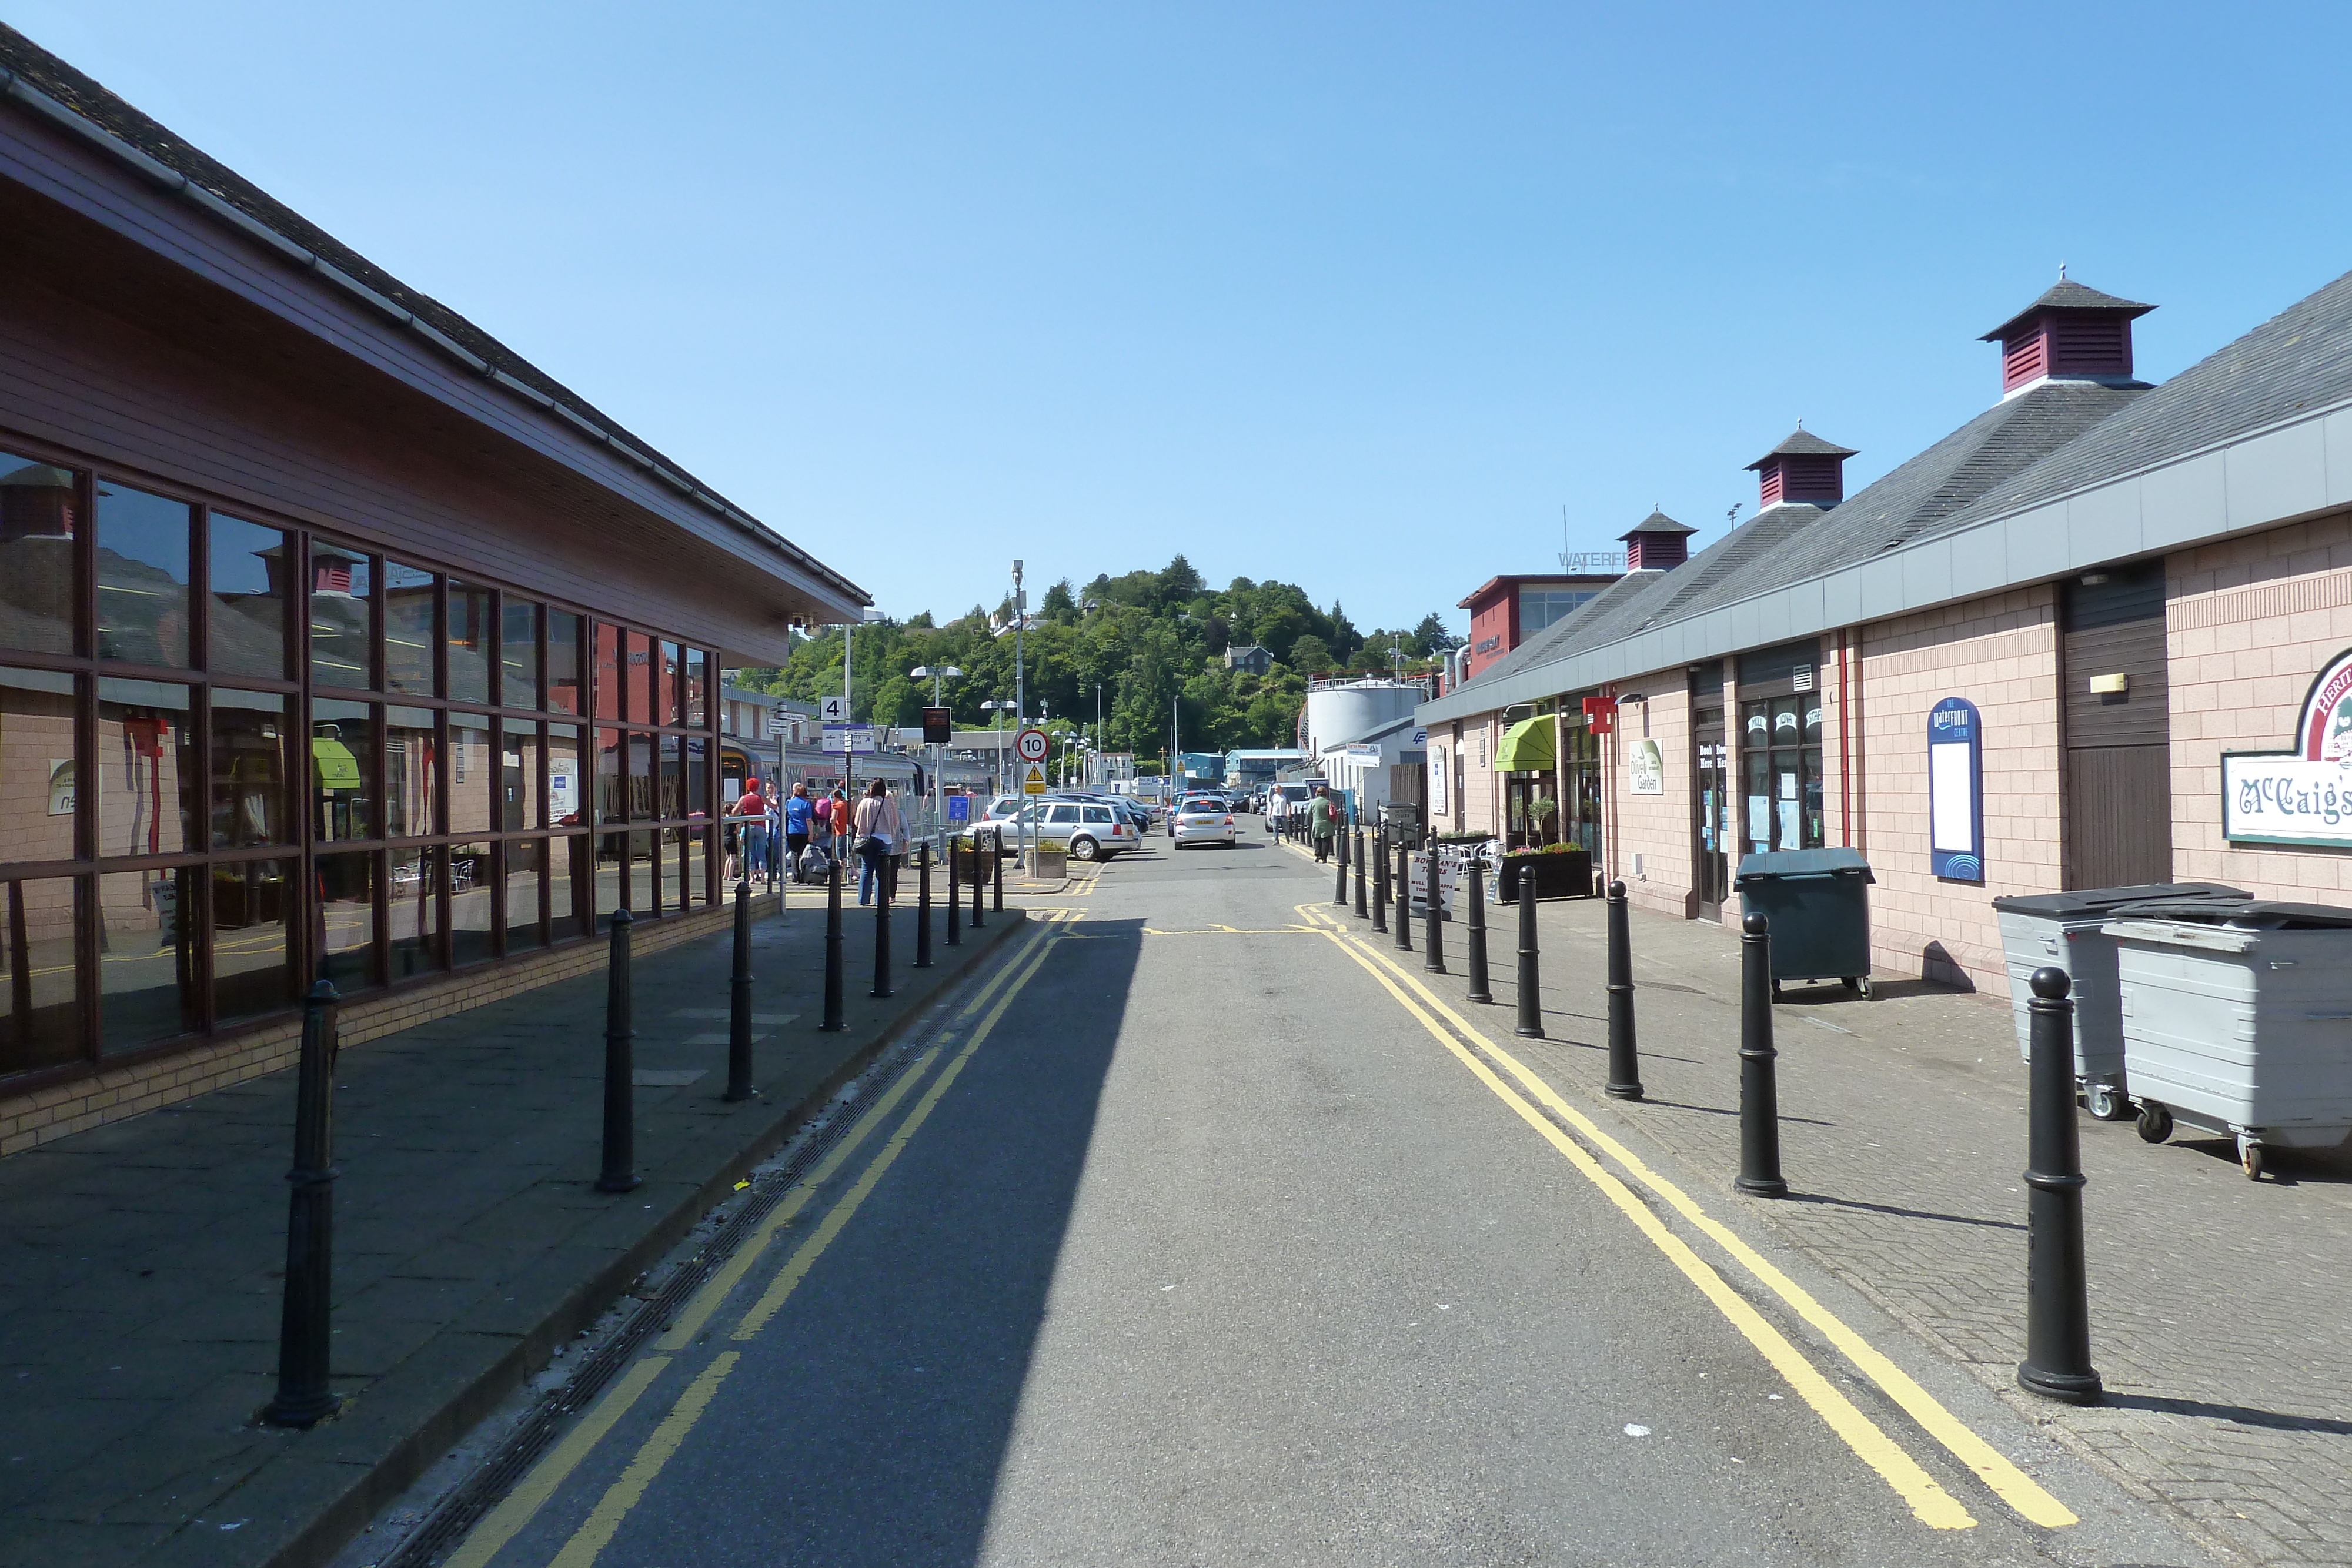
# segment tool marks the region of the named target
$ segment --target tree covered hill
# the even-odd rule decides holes
[[[1336,602],[1326,612],[1294,584],[1239,578],[1213,591],[1181,554],[1161,570],[1098,577],[1082,588],[1058,580],[1034,604],[1023,642],[1029,712],[1093,729],[1099,698],[1105,748],[1156,758],[1166,747],[1171,701],[1179,706],[1186,750],[1293,746],[1307,675],[1390,671],[1393,649],[1412,674],[1457,642],[1433,612],[1410,631],[1360,632]],[[858,627],[854,639],[853,716],[879,723],[915,725],[932,685],[909,674],[919,666],[960,668],[944,693],[960,727],[985,727],[982,701],[1014,698],[1014,641],[1009,597],[992,617],[982,605],[942,625],[928,613]],[[783,668],[744,670],[740,679],[772,694],[808,702],[842,691],[842,632],[835,628],[799,643]],[[1264,677],[1225,668],[1228,647],[1264,645],[1276,661]]]

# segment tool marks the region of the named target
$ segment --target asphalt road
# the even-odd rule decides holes
[[[1463,1004],[1460,979],[1432,979],[1330,904],[1329,874],[1254,831],[1238,849],[1150,850],[1074,890],[958,1014],[819,1175],[776,1211],[785,1221],[704,1294],[452,1560],[458,1567],[1112,1563],[1818,1564],[2210,1563],[1961,1370],[1941,1363],[1858,1297],[1788,1256],[1723,1178],[1626,1147],[1603,1107],[1546,1103],[1508,1063],[1509,1017]]]

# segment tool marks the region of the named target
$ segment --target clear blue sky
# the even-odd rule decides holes
[[[2163,307],[2138,328],[2141,374],[2166,377],[2351,267],[2352,6],[2266,5],[600,5],[9,0],[8,19],[404,278],[469,316],[904,614],[996,602],[1015,554],[1039,582],[1161,565],[1179,548],[1208,576],[1295,580],[1365,627],[1409,622],[1497,572],[1549,570],[1560,547],[1606,548],[1655,503],[1716,538],[1733,502],[1754,503],[1748,463],[1796,422],[1862,451],[1850,476],[1869,480],[1996,399],[1995,350],[1972,340],[2069,268],[2081,281]]]

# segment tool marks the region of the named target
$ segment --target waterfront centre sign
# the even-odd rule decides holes
[[[2352,650],[2347,650],[2322,671],[2306,695],[2294,735],[2295,749],[2273,753],[2224,753],[2221,760],[2224,836],[2232,842],[2289,844],[2336,847],[2352,846]]]

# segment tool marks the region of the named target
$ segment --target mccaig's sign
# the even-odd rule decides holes
[[[2352,846],[2352,650],[2340,654],[2315,680],[2303,705],[2294,750],[2271,753],[2226,753],[2221,757],[2224,836],[2233,842]]]

